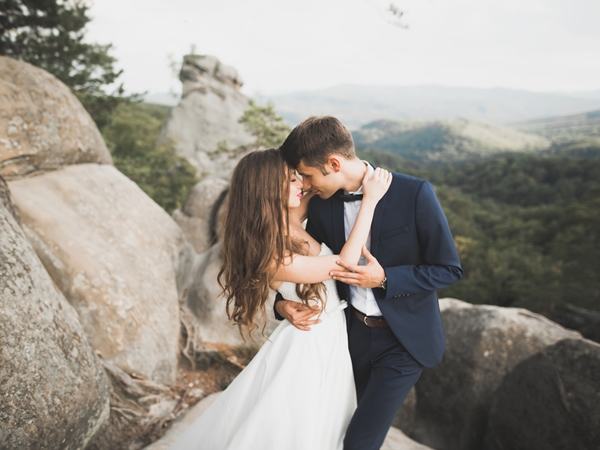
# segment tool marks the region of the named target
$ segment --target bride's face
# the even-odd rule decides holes
[[[290,190],[289,199],[289,208],[296,208],[300,206],[301,200],[303,194],[302,187],[303,185],[301,180],[295,171],[289,170],[290,178],[290,187],[289,192]]]

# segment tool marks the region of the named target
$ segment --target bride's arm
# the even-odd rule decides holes
[[[388,171],[378,168],[370,179],[368,179],[368,171],[363,180],[363,197],[358,215],[354,226],[342,250],[339,255],[316,256],[292,255],[285,258],[284,263],[277,268],[274,281],[287,281],[307,284],[321,282],[331,278],[330,272],[340,268],[335,262],[340,260],[357,263],[361,255],[362,247],[366,242],[370,229],[376,205],[388,189],[391,183],[392,175]]]

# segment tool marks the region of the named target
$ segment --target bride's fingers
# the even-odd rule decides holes
[[[291,324],[298,329],[304,331],[310,331],[310,326],[315,325],[321,322],[321,320],[319,319],[311,319],[305,320],[307,319],[304,320],[292,321]]]
[[[378,183],[387,184],[391,179],[391,174],[388,170],[378,168],[371,179],[374,183],[380,184]]]
[[[312,320],[306,320],[301,322],[301,325],[304,326],[308,326],[320,323],[322,321],[319,319],[314,319]]]
[[[378,172],[373,176],[375,176],[380,180],[384,182],[386,182],[390,181],[392,177],[392,173],[386,169],[382,169],[378,168]]]
[[[391,173],[387,170],[382,168],[376,168],[373,176],[379,179],[387,179],[387,178],[390,174]]]

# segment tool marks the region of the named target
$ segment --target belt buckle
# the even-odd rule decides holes
[[[369,316],[365,315],[363,321],[366,326],[369,326],[367,322],[368,317]]]

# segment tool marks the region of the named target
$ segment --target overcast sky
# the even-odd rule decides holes
[[[128,91],[157,93],[180,90],[180,84],[168,67],[168,53],[178,61],[195,45],[196,53],[216,55],[224,64],[235,66],[245,83],[242,91],[248,95],[265,95],[330,87],[340,84],[389,85],[439,84],[449,86],[514,88],[545,92],[600,90],[600,0],[394,0],[394,5],[407,12],[402,21],[409,26],[406,30],[388,23],[394,18],[385,11],[390,0],[95,0],[91,9],[92,22],[88,26],[88,42],[113,43],[119,67],[125,70],[121,79]]]

